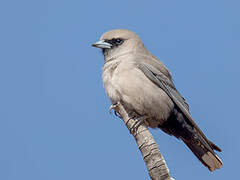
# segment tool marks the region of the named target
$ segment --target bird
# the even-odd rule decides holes
[[[207,138],[191,116],[189,106],[184,98],[178,91],[174,85],[171,73],[165,65],[156,57],[149,52],[138,35],[136,33],[126,29],[116,29],[105,32],[100,38],[100,40],[91,45],[101,49],[104,57],[104,63],[102,77],[105,90],[113,105],[115,105],[120,101],[136,121],[138,125],[143,122],[152,128],[159,128],[166,133],[183,141],[187,146],[200,161],[204,165],[211,171],[221,168],[223,164],[221,160],[215,152],[216,151],[222,152],[220,148]]]

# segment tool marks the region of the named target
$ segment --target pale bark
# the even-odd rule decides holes
[[[137,132],[132,134],[134,137],[138,146],[138,147],[142,154],[142,156],[144,160],[148,170],[149,175],[152,180],[174,180],[170,175],[169,170],[165,161],[152,135],[145,124],[144,123],[137,128]],[[120,115],[128,129],[130,130],[133,126],[135,122],[135,120],[134,119],[130,119],[129,115],[124,107],[121,103],[116,104],[113,109]]]

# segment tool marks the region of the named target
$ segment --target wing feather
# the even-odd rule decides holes
[[[219,151],[220,151],[220,148],[214,148],[213,145],[216,146],[208,140],[201,130],[197,125],[194,120],[191,116],[189,111],[189,107],[185,100],[176,89],[172,81],[168,78],[162,73],[151,65],[144,63],[137,63],[138,68],[142,71],[145,75],[149,79],[156,85],[160,88],[164,90],[164,91],[172,100],[178,107],[185,116],[189,122],[198,132],[210,146]]]

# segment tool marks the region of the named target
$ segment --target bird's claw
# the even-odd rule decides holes
[[[109,112],[111,115],[112,111],[113,109],[115,112],[116,104],[112,104],[109,108]]]
[[[120,117],[120,116],[115,109],[117,107],[118,103],[114,104],[112,104],[109,108],[109,112],[111,115],[112,111],[113,109],[114,111],[115,116]]]
[[[145,123],[146,117],[144,116],[140,116],[142,117],[134,118],[129,118],[129,119],[127,122],[128,124],[129,120],[133,119],[135,120],[135,121],[131,128],[129,129],[131,134],[136,134],[139,127],[141,125],[144,123]]]

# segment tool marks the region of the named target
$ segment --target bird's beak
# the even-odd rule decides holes
[[[94,47],[95,47],[103,49],[109,49],[113,46],[111,44],[104,41],[105,40],[101,40],[91,45]]]

